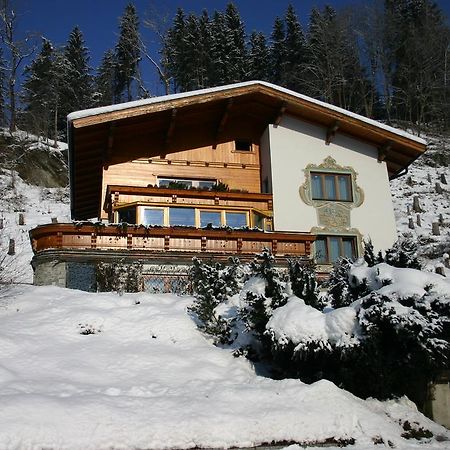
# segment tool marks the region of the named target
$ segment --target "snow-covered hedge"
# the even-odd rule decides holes
[[[209,318],[226,317],[226,337],[233,337],[226,342],[237,349],[236,354],[255,355],[267,361],[276,375],[283,377],[296,377],[308,382],[326,378],[362,397],[384,398],[406,394],[420,404],[424,403],[427,383],[450,364],[450,282],[440,275],[409,268],[395,267],[384,262],[370,266],[363,258],[355,262],[343,260],[336,267],[329,283],[318,292],[313,267],[308,262],[291,261],[287,272],[282,272],[274,266],[273,257],[266,251],[241,273],[241,292],[233,296],[229,289],[233,282],[220,280],[227,271],[215,272],[212,278],[214,282],[199,285],[204,292],[197,293],[197,303],[209,308]],[[199,308],[197,312],[204,330],[214,335],[215,331],[206,318],[201,316],[203,309]],[[210,297],[210,304],[204,303],[206,291]],[[239,348],[239,342],[246,342],[246,349]],[[216,336],[216,342],[226,343]]]

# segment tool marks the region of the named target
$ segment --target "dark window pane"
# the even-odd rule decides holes
[[[315,242],[315,254],[316,262],[319,263],[326,263],[327,261],[326,243],[326,239],[324,239],[318,238]]]
[[[253,216],[253,220],[254,226],[262,230],[264,230],[264,217],[258,214],[254,214]]]
[[[354,240],[352,239],[343,239],[343,255],[341,256],[344,256],[348,258],[353,259],[355,258],[354,249]]]
[[[216,183],[212,181],[199,181],[198,183],[198,187],[202,188],[206,188],[211,189]]]
[[[324,198],[323,195],[322,185],[321,180],[321,176],[316,174],[312,174],[312,198],[315,199],[320,199]]]
[[[326,198],[330,200],[334,200],[338,197],[336,197],[335,180],[335,176],[333,175],[326,175],[325,178],[325,184]]]
[[[236,140],[235,143],[235,150],[238,151],[251,151],[251,142],[246,140]]]
[[[210,224],[215,227],[220,227],[221,225],[221,213],[219,212],[215,212],[201,211],[200,214],[200,225],[201,227],[205,227],[209,225]]]
[[[339,196],[340,200],[349,201],[351,200],[350,177],[345,175],[342,175],[338,177],[339,192]]]
[[[118,211],[119,217],[119,222],[123,222],[131,224],[135,224],[136,222],[136,208],[129,208],[125,209],[122,209]]]
[[[246,213],[227,212],[226,215],[226,222],[227,226],[234,228],[238,228],[247,226],[246,215]]]
[[[337,237],[330,237],[329,240],[329,261],[332,263],[336,262],[339,258],[341,256],[340,251],[340,242],[341,238]]]
[[[169,222],[171,226],[195,226],[195,212],[193,208],[169,208]]]
[[[164,213],[163,209],[144,209],[144,211],[143,224],[148,225],[158,225],[163,226],[164,224]]]

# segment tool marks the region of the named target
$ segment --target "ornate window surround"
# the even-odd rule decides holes
[[[351,166],[342,166],[338,165],[335,159],[328,155],[320,165],[310,164],[303,170],[305,175],[305,182],[300,186],[299,193],[303,202],[313,207],[318,208],[330,203],[339,204],[349,209],[359,207],[364,201],[364,193],[357,183],[357,173]],[[352,201],[322,200],[312,200],[311,176],[311,172],[338,174],[350,175],[351,179],[352,195]]]
[[[357,255],[361,255],[363,247],[363,236],[359,230],[351,227],[350,213],[352,209],[361,206],[364,201],[364,193],[361,187],[357,183],[357,178],[358,174],[352,167],[339,165],[334,158],[328,156],[321,164],[310,164],[303,170],[305,175],[305,180],[299,189],[299,194],[302,201],[306,204],[315,208],[317,215],[317,220],[318,226],[311,228],[310,232],[319,236],[346,236],[355,238]],[[350,175],[351,179],[352,201],[324,200],[312,200],[311,177],[311,172],[315,172]],[[319,270],[327,271],[332,267],[328,264],[322,264],[318,266]]]

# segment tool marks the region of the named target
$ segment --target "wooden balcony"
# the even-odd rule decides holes
[[[248,257],[260,252],[267,247],[277,256],[300,257],[308,257],[315,237],[307,233],[269,232],[235,229],[202,229],[179,227],[150,227],[127,225],[109,225],[86,223],[59,223],[39,226],[30,231],[30,237],[34,253],[38,256],[52,250],[70,251],[98,253],[102,251],[131,255],[136,254],[143,258],[162,254],[169,258],[171,254],[188,256],[201,255],[225,257],[234,255],[244,257]]]

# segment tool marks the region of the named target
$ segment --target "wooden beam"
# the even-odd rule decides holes
[[[325,144],[328,145],[330,144],[335,136],[336,132],[339,128],[339,122],[336,120],[328,127],[326,135]]]
[[[234,102],[233,98],[229,98],[227,101],[226,106],[222,114],[221,119],[218,126],[215,134],[214,141],[212,147],[214,149],[218,148],[217,147],[218,142],[223,131],[224,130],[229,117],[230,111],[232,107]]]
[[[116,123],[115,121],[112,121],[109,125],[107,142],[103,156],[103,164],[106,170],[108,169],[113,147],[114,141],[114,134]]]
[[[273,123],[276,128],[280,123],[287,108],[287,102],[283,102],[279,109]]]
[[[389,140],[385,142],[379,147],[378,148],[378,162],[382,162],[385,161],[386,158],[392,147],[392,141]]]
[[[171,116],[169,126],[167,130],[164,147],[164,152],[160,155],[162,159],[163,158],[165,157],[170,147],[174,133],[175,129],[176,119],[178,109],[174,108],[173,108],[171,112]]]

